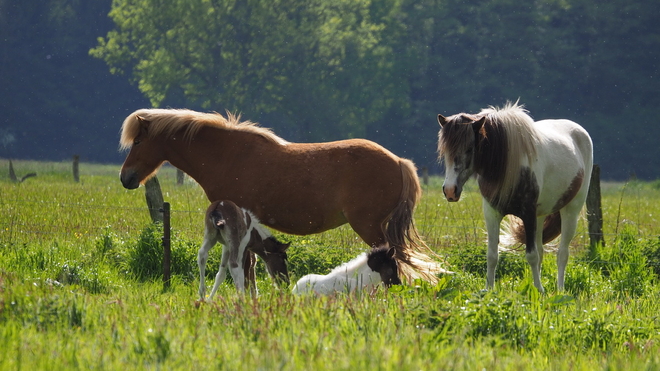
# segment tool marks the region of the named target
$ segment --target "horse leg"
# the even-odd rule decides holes
[[[223,247],[221,261],[219,269],[216,275],[214,284],[211,292],[209,296],[209,300],[212,299],[218,289],[220,284],[224,281],[226,277],[227,265],[229,258],[229,249],[224,244]]]
[[[256,258],[254,253],[246,249],[243,256],[243,262],[244,278],[246,283],[246,287],[250,290],[250,292],[253,296],[257,296],[256,277],[255,270],[256,262]]]
[[[244,268],[244,263],[246,256],[248,252],[245,245],[247,245],[247,241],[241,241],[238,247],[234,248],[232,252],[229,261],[229,270],[237,290],[241,293],[245,291],[246,281],[246,275],[249,275],[249,271],[246,272]]]
[[[483,209],[488,238],[487,263],[487,271],[486,288],[489,289],[493,288],[495,280],[495,272],[498,261],[500,224],[504,216],[489,205],[485,198],[483,201]]]
[[[229,269],[235,285],[237,290],[240,292],[244,292],[246,283],[244,270],[243,266],[242,257],[239,262],[235,263],[230,263]]]
[[[386,238],[384,234],[384,227],[380,228],[382,223],[378,222],[368,223],[361,223],[349,220],[349,223],[351,227],[360,237],[364,242],[372,248],[377,247],[383,245],[387,243]]]
[[[537,245],[537,226],[538,222],[536,216],[530,216],[526,217],[522,217],[526,238],[526,257],[531,269],[534,285],[538,290],[539,292],[544,293],[544,289],[541,283],[540,276],[540,266],[542,258],[542,254],[539,250],[543,248],[542,245]],[[538,219],[542,221],[543,217]]]
[[[539,256],[539,260],[538,264],[539,272],[540,273],[542,269],[542,263],[544,254],[543,243],[543,229],[544,225],[545,217],[538,217],[536,223],[537,223],[536,234],[535,233],[536,241],[535,246],[537,247],[537,251]]]
[[[209,251],[215,244],[217,239],[209,233],[205,233],[204,240],[198,252],[198,257],[197,259],[200,276],[199,292],[200,298],[203,301],[205,298],[206,285],[205,278],[205,269],[208,257]]]
[[[569,245],[576,232],[578,219],[581,208],[581,203],[578,207],[574,207],[570,204],[560,211],[561,219],[561,233],[560,242],[557,254],[557,264],[558,268],[557,285],[559,291],[564,291],[564,286],[565,272],[569,256]]]

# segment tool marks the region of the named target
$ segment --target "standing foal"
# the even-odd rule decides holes
[[[231,201],[214,201],[207,209],[205,219],[205,234],[203,243],[198,252],[198,264],[200,272],[200,282],[199,291],[200,299],[204,301],[206,288],[205,281],[205,269],[209,251],[216,243],[221,243],[223,247],[220,267],[215,279],[213,288],[209,296],[209,301],[214,296],[221,282],[225,280],[228,263],[230,273],[239,292],[245,292],[246,282],[252,294],[256,295],[256,281],[254,273],[254,267],[256,263],[253,253],[258,255],[265,261],[267,269],[274,281],[289,283],[286,261],[287,257],[286,250],[289,246],[276,240],[266,228],[260,224],[257,218],[250,212],[239,207]]]

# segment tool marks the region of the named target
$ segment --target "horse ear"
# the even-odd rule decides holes
[[[139,124],[140,134],[145,135],[147,134],[147,129],[150,123],[151,122],[138,115],[136,115],[136,119],[137,119]]]
[[[389,248],[387,252],[387,256],[388,258],[392,258],[393,259],[395,255],[396,251],[394,248]]]
[[[437,119],[439,124],[441,128],[447,123],[447,119],[444,116],[440,114],[439,113]]]
[[[280,248],[281,252],[285,252],[290,246],[290,243],[284,243],[280,245]]]
[[[481,130],[485,122],[486,118],[486,116],[485,116],[480,119],[476,121],[473,122],[472,125],[474,132],[477,133]]]
[[[136,119],[137,119],[140,125],[140,127],[146,129],[146,128],[149,124],[151,122],[147,120],[139,115],[136,115]]]

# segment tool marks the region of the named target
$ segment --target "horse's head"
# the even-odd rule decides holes
[[[279,284],[284,283],[289,284],[289,277],[287,263],[288,257],[286,251],[289,247],[291,243],[282,243],[273,237],[272,236],[263,240],[253,251],[265,261],[267,269],[272,278]]]
[[[367,264],[371,270],[379,273],[382,281],[387,286],[402,284],[398,274],[398,264],[394,257],[395,255],[395,249],[385,246],[381,246],[372,249],[367,256]]]
[[[439,136],[438,149],[439,157],[440,161],[444,161],[445,167],[445,179],[443,185],[443,192],[447,200],[451,202],[455,202],[459,200],[465,183],[472,175],[475,171],[474,166],[474,162],[477,144],[486,116],[479,118],[471,115],[463,114],[459,114],[446,118],[442,115],[438,115],[438,122],[441,128]]]
[[[164,150],[162,143],[149,134],[149,130],[150,122],[146,120],[138,115],[131,115],[125,120],[122,128],[121,141],[121,149],[130,149],[129,153],[125,160],[120,172],[120,179],[124,187],[128,189],[134,189],[136,188],[155,173],[165,160]]]

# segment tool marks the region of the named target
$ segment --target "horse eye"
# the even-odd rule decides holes
[[[133,143],[133,145],[136,145],[140,144],[141,140],[137,139],[135,139]]]

